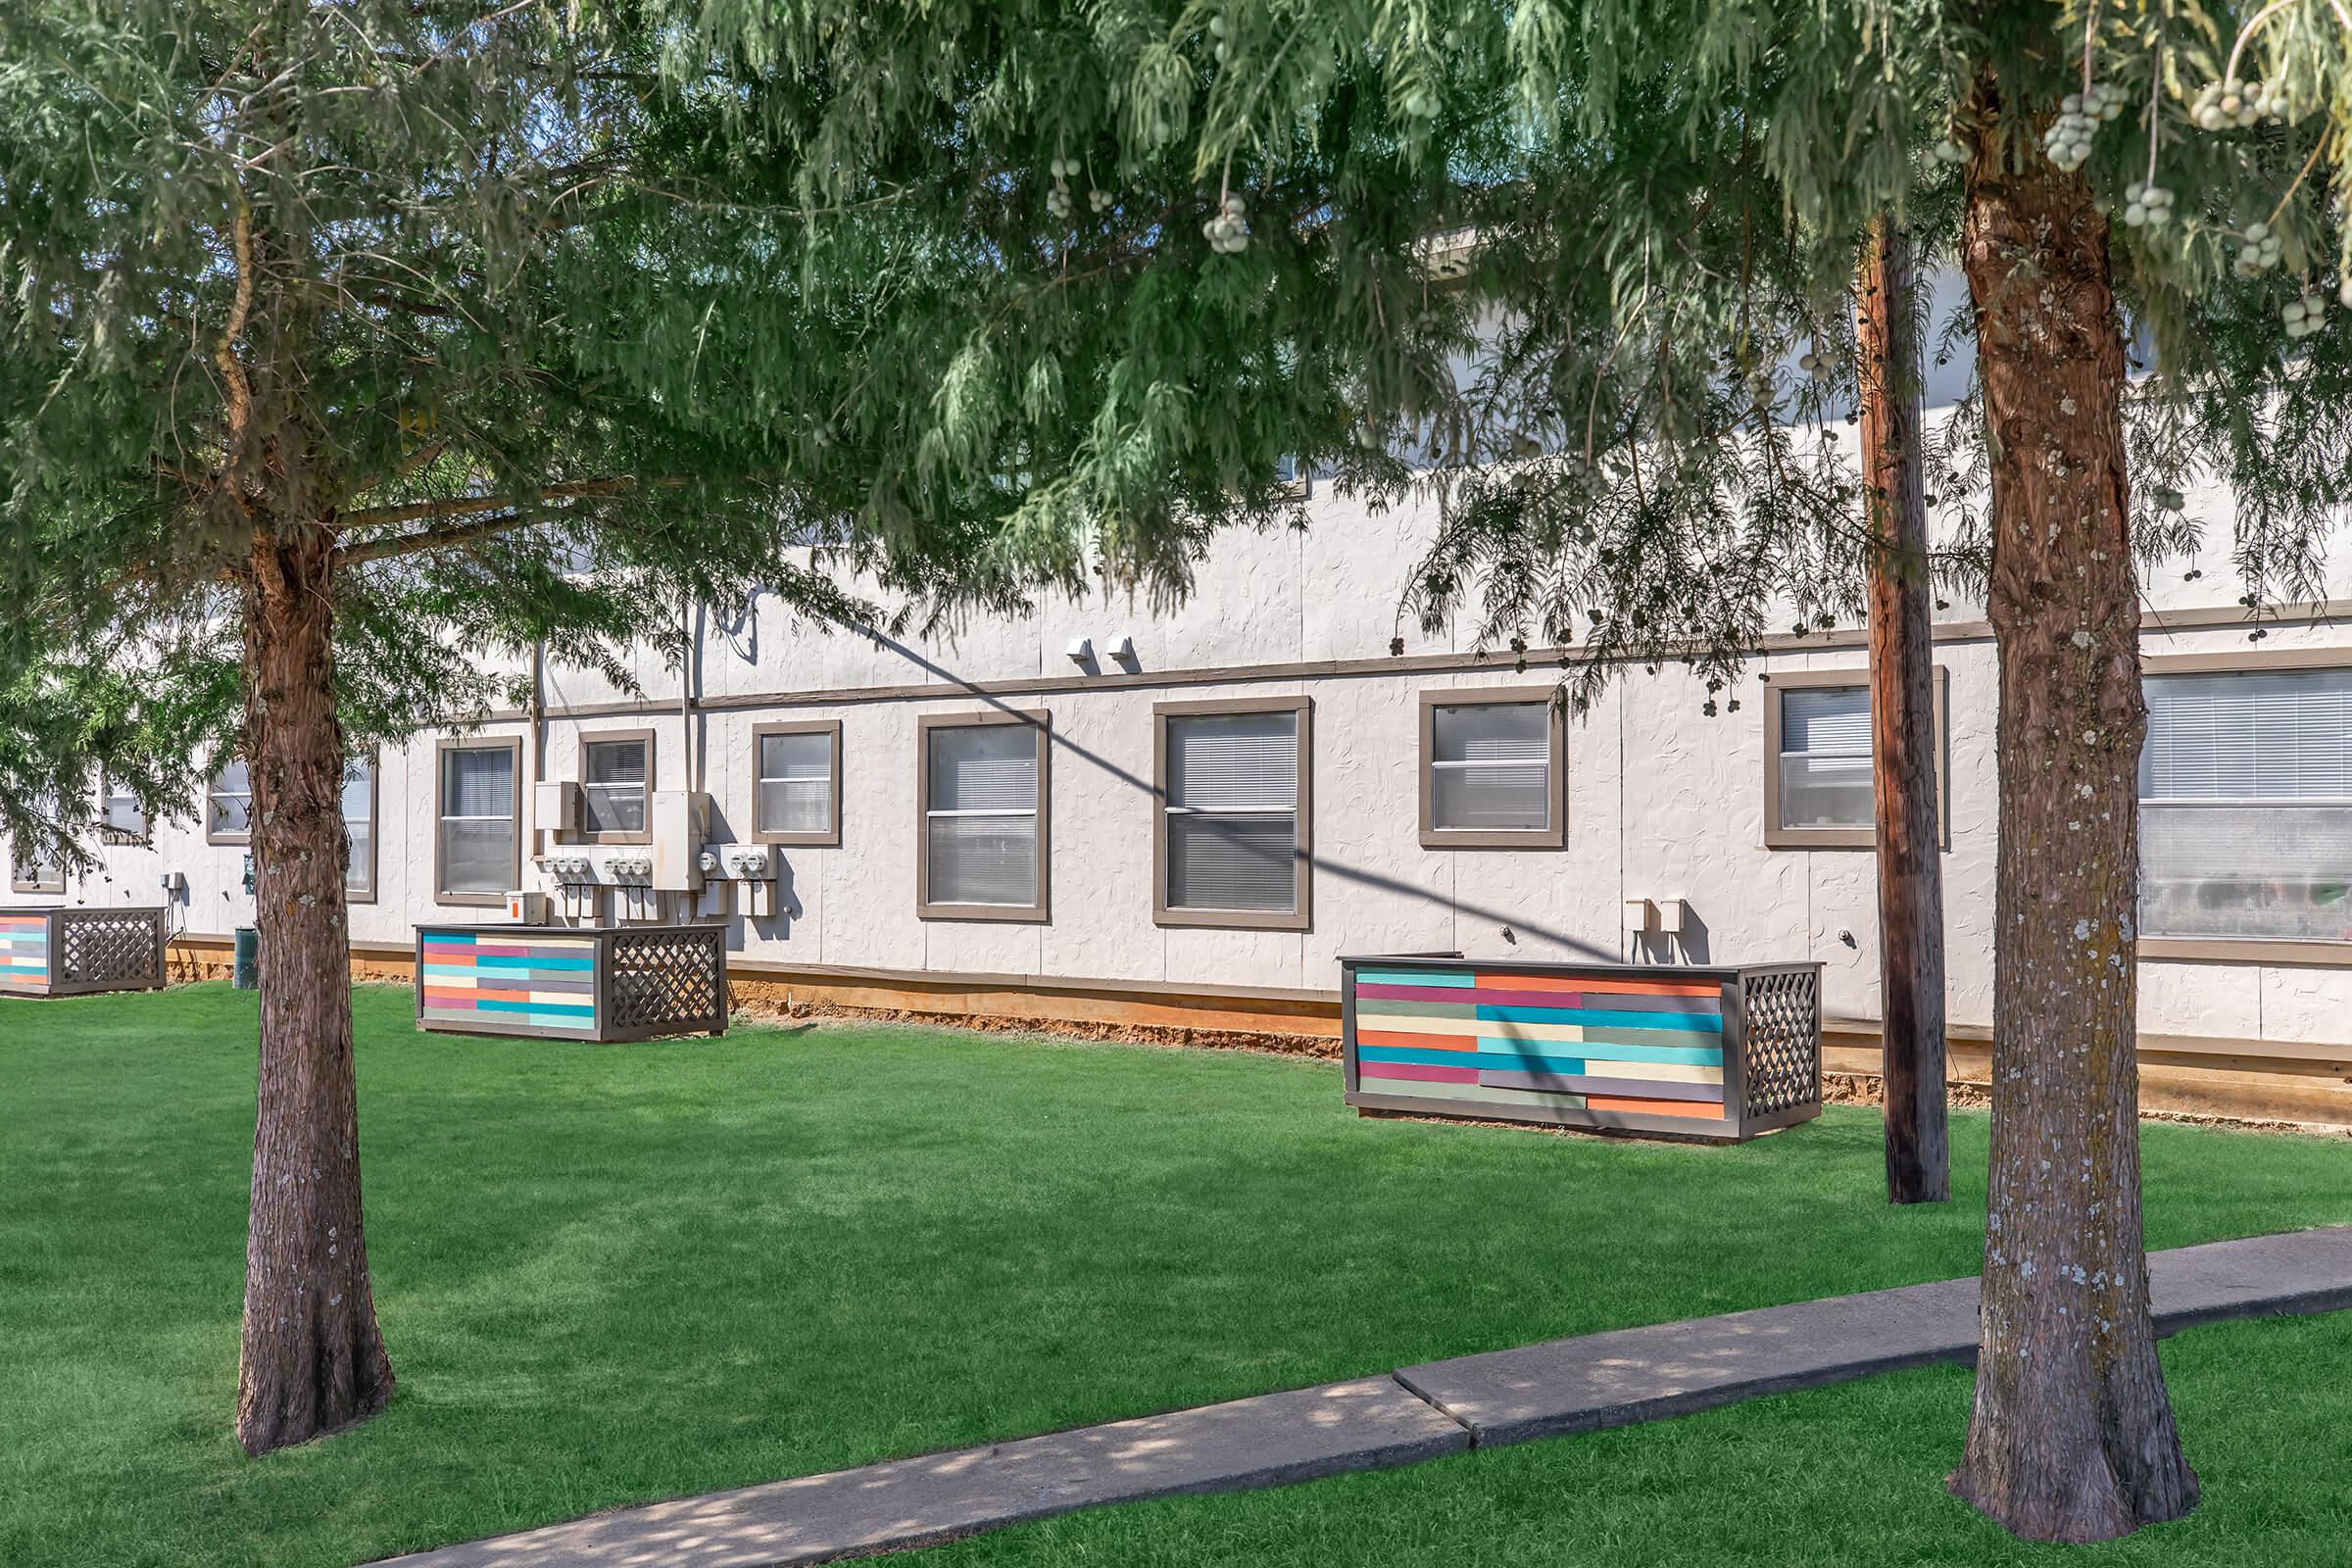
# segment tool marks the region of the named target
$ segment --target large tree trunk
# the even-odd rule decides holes
[[[1896,1204],[1949,1200],[1940,841],[1922,447],[1922,402],[1913,254],[1909,240],[1890,216],[1881,216],[1865,243],[1859,276],[1857,326],[1863,473],[1873,547],[1868,585],[1885,1097],[1885,1156],[1888,1199]]]
[[[253,1171],[236,1431],[243,1447],[257,1454],[345,1427],[382,1409],[394,1382],[373,1306],[363,1235],[344,878],[346,837],[339,808],[344,747],[334,706],[331,592],[332,537],[324,527],[309,526],[283,537],[258,532],[245,581],[246,753],[250,770],[261,988],[258,1115]]]
[[[2112,288],[2107,225],[2082,178],[2057,172],[2024,133],[2011,170],[1999,135],[1988,132],[1969,172],[1963,253],[1975,307],[1992,464],[1993,560],[1988,608],[1999,656],[1999,794],[1991,1151],[1978,1374],[1965,1458],[1949,1480],[1954,1492],[2021,1538],[2076,1542],[2113,1538],[2190,1511],[2199,1492],[2180,1446],[2155,1350],[2141,1223],[2135,1067],[2136,769],[2144,729],[2122,423],[2123,345]],[[1977,106],[1986,119],[2016,113],[1985,83]]]

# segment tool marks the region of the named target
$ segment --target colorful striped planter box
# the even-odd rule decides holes
[[[691,1033],[724,1033],[727,1007],[724,932],[717,926],[579,927],[433,925],[416,927],[416,990],[417,1025],[423,1030],[599,1041],[625,1041]]]
[[[1457,956],[1348,956],[1341,959],[1347,1103],[1359,1107],[1735,1141],[1814,1117],[1820,1109],[1819,963],[1708,968],[1467,960]]]
[[[161,989],[165,983],[166,916],[162,907],[121,908],[0,908],[0,995],[64,996],[128,990]]]

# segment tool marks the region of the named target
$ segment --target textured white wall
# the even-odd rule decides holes
[[[777,915],[731,919],[738,953],[777,962],[1278,987],[1334,987],[1340,954],[1430,948],[1525,956],[1623,957],[1623,900],[1685,898],[1697,919],[1690,956],[1711,961],[1820,958],[1833,1012],[1877,1013],[1874,862],[1869,851],[1763,847],[1762,681],[1781,671],[1865,669],[1861,648],[1818,646],[1760,655],[1739,685],[1740,711],[1704,717],[1702,687],[1680,668],[1629,669],[1568,732],[1567,843],[1560,851],[1420,849],[1416,821],[1418,694],[1424,690],[1544,683],[1542,666],[1514,675],[1505,657],[1474,670],[1410,673],[1389,662],[1393,635],[1413,655],[1469,651],[1397,622],[1396,603],[1431,519],[1322,496],[1313,529],[1229,535],[1203,565],[1194,599],[1160,615],[1120,593],[1046,597],[1032,614],[895,640],[804,622],[764,600],[746,617],[710,616],[695,676],[707,701],[797,693],[847,693],[837,700],[711,710],[702,717],[702,756],[721,833],[750,835],[752,726],[765,717],[839,717],[845,726],[842,846],[786,850]],[[1314,699],[1314,924],[1306,933],[1160,928],[1151,920],[1152,709],[1154,702],[1297,693]],[[914,915],[916,721],[921,714],[981,712],[997,702],[1053,714],[1053,922],[1043,925],[924,921]],[[1936,645],[1949,680],[1952,850],[1944,860],[1951,1017],[1979,1024],[1990,1019],[1995,792],[1993,648],[1980,638]],[[2141,964],[2142,1026],[2152,1032],[2310,1040],[2352,1039],[2352,968],[2148,961]],[[421,736],[379,757],[379,901],[351,910],[356,940],[405,944],[416,922],[495,913],[432,901],[434,736]],[[205,846],[195,823],[158,823],[152,845],[107,848],[100,871],[73,881],[69,903],[150,904],[166,868],[189,878],[174,925],[215,934],[251,921],[238,848]],[[642,699],[577,669],[548,672],[551,704],[646,703],[649,712],[554,718],[547,726],[547,776],[575,777],[581,732],[654,728],[660,784],[686,782],[686,735],[675,710],[681,676],[649,653],[633,664]],[[2248,650],[2243,630],[2164,628],[2169,612],[2230,605],[2238,589],[2218,541],[2200,563],[2165,568],[2148,586],[2150,655]],[[1134,636],[1143,685],[1105,662],[1082,670],[1063,652],[1080,635],[1105,650],[1122,632]],[[2261,648],[2352,646],[2352,624],[2278,630]],[[1236,669],[1329,661],[1371,661],[1364,674],[1289,670],[1265,680],[1232,680]],[[988,699],[967,684],[1043,679],[1061,689]],[[2189,498],[2226,541],[2228,497],[2205,492]],[[523,724],[503,719],[482,733],[519,736]],[[1979,613],[1961,603],[1938,614],[1947,623]]]

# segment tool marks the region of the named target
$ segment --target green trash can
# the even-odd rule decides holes
[[[234,989],[258,990],[258,933],[256,927],[237,927],[234,933],[232,984]]]

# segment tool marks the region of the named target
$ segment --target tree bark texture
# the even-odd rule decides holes
[[[246,725],[260,969],[259,1085],[236,1425],[241,1446],[257,1454],[329,1433],[382,1409],[394,1380],[376,1321],[363,1235],[345,897],[345,832],[340,806],[344,752],[334,703],[331,532],[312,524],[289,533],[258,528],[244,580]]]
[[[2023,126],[2012,144],[1988,131],[1970,168],[1962,250],[1975,310],[1992,467],[1993,554],[1988,609],[1999,660],[1999,770],[1991,1145],[1978,1373],[1965,1455],[1949,1482],[1955,1493],[2021,1538],[2076,1542],[2114,1538],[2191,1510],[2199,1486],[2182,1453],[2155,1349],[2142,1233],[2135,1068],[2136,769],[2145,727],[2121,411],[2125,353],[2112,286],[2106,222],[2082,178],[2056,171]],[[1986,122],[2016,113],[1984,82],[1975,107]]]
[[[1872,708],[1885,1095],[1885,1156],[1888,1200],[1897,1203],[1943,1201],[1949,1197],[1940,830],[1922,446],[1922,409],[1914,259],[1909,239],[1888,216],[1872,224],[1860,267],[1857,318],[1860,433],[1873,551],[1867,588]]]

